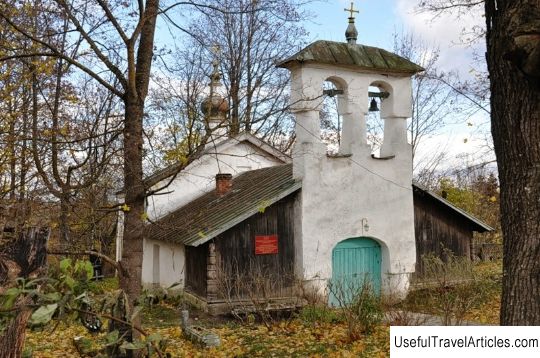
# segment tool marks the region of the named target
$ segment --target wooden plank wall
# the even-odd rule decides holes
[[[415,191],[414,194],[414,207],[415,231],[417,258],[417,272],[422,272],[422,256],[431,253],[443,258],[443,247],[451,250],[455,255],[460,256],[471,257],[471,247],[473,232],[468,222],[450,209],[446,207],[436,200]]]
[[[221,279],[228,278],[232,280],[229,284],[234,285],[235,279],[251,280],[256,277],[262,276],[268,280],[274,295],[283,297],[291,294],[292,285],[294,280],[294,261],[295,257],[294,242],[294,202],[297,194],[292,194],[251,217],[225,232],[214,240],[216,251],[217,264],[221,271],[220,275]],[[274,235],[278,236],[278,254],[255,255],[255,235]]]
[[[186,261],[186,289],[196,294],[201,297],[206,297],[207,291],[207,271],[208,243],[197,247],[187,246],[185,247]]]

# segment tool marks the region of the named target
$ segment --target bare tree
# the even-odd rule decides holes
[[[71,66],[60,58],[56,63],[54,76],[49,81],[32,76],[32,154],[37,172],[50,193],[59,199],[60,204],[59,227],[61,245],[72,246],[76,243],[71,236],[69,216],[74,199],[80,191],[94,185],[105,172],[110,169],[108,164],[120,148],[116,143],[121,132],[120,121],[114,113],[116,103],[112,94],[87,82],[79,88],[74,87],[67,81]]]
[[[269,0],[227,0],[219,2],[226,13],[212,8],[204,9],[199,17],[190,24],[190,32],[195,36],[191,46],[209,48],[216,45],[220,48],[219,59],[224,78],[224,82],[229,105],[230,133],[234,135],[242,131],[251,132],[268,141],[279,143],[283,136],[289,135],[287,123],[291,118],[285,110],[288,104],[287,84],[289,79],[288,72],[275,67],[275,63],[299,50],[307,33],[297,24],[305,17],[299,7],[306,1],[292,0],[281,1]],[[203,3],[210,5],[217,2],[210,0]]]
[[[152,153],[147,159],[152,172],[161,167],[187,161],[197,150],[201,145],[204,135],[210,131],[206,119],[201,110],[201,103],[207,97],[209,66],[205,53],[209,49],[199,48],[178,50],[175,57],[157,64],[159,74],[154,75],[153,79],[154,89],[150,96],[148,108],[148,117],[147,135],[152,137]]]
[[[409,130],[414,157],[423,139],[439,131],[447,125],[452,114],[452,120],[455,121],[455,113],[460,111],[460,104],[458,94],[447,84],[458,81],[457,74],[442,72],[437,66],[440,56],[440,51],[438,47],[428,45],[410,33],[396,34],[394,36],[394,52],[423,67],[426,70],[413,77],[413,111],[409,126]]]
[[[31,73],[27,62],[11,59],[0,63],[0,180],[0,200],[6,200],[16,211],[15,219],[17,232],[21,227],[30,214],[27,200],[29,183],[34,179],[29,149],[31,87],[30,81]],[[0,54],[15,45],[21,48],[28,48],[31,44],[23,38],[9,31],[9,28],[0,23]],[[13,13],[12,16],[30,23],[29,16]],[[46,70],[47,65],[43,64],[40,69],[42,71]]]
[[[50,33],[33,31],[12,16],[14,8],[21,12],[24,5],[1,3],[0,8],[0,19],[14,32],[23,37],[34,45],[31,49],[21,49],[15,46],[0,59],[26,58],[38,63],[46,58],[55,58],[69,65],[79,73],[89,76],[97,83],[120,99],[123,105],[123,154],[125,197],[125,229],[124,250],[121,262],[120,283],[132,302],[138,297],[141,291],[141,280],[144,216],[145,187],[143,181],[142,159],[143,145],[143,118],[153,56],[156,21],[160,8],[159,0],[140,1],[132,7],[129,3],[119,1],[55,0],[44,4],[40,3],[35,15],[38,20],[46,21],[46,17],[52,14],[63,21],[65,26],[55,29]],[[57,33],[65,34],[66,43],[57,44]]]

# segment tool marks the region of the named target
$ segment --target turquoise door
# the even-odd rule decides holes
[[[364,285],[369,285],[375,294],[380,294],[381,282],[381,247],[377,242],[369,238],[353,238],[345,240],[337,244],[332,253],[332,277],[330,284],[329,304],[332,306],[337,306],[350,303],[353,297],[358,294]]]

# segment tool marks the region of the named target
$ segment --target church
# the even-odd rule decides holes
[[[150,222],[145,240],[142,279],[148,287],[178,285],[184,295],[211,313],[225,313],[237,303],[261,295],[269,302],[285,305],[299,296],[299,287],[319,295],[332,306],[344,303],[331,286],[354,287],[360,282],[368,284],[374,292],[404,295],[423,251],[437,251],[441,240],[459,254],[469,256],[473,231],[482,232],[492,230],[487,225],[413,182],[411,145],[407,141],[407,119],[411,117],[412,99],[411,77],[424,69],[410,61],[383,49],[358,44],[352,8],[345,42],[316,41],[277,65],[291,72],[291,110],[294,115],[296,140],[290,157],[248,133],[228,137],[226,127],[227,101],[218,94],[220,75],[215,63],[210,85],[210,96],[200,107],[208,118],[212,133],[202,156],[180,172],[173,166],[147,177],[147,184],[154,189],[168,184],[166,192],[148,197],[147,210]],[[320,139],[320,113],[324,96],[337,96],[339,116],[343,119],[342,138],[337,154],[329,154]],[[366,136],[366,116],[370,107],[378,102],[384,124],[384,140],[378,155],[373,155]],[[444,223],[446,235],[436,232],[432,223]],[[122,233],[119,229],[117,244],[117,256],[122,250]],[[324,81],[330,81],[336,89],[323,91]],[[254,287],[261,279],[265,282],[261,287]]]

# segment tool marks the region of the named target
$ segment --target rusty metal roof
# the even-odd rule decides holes
[[[391,73],[398,73],[411,75],[423,71],[422,67],[402,57],[388,51],[379,48],[357,44],[352,45],[347,43],[320,40],[311,44],[294,55],[278,64],[278,67],[288,68],[297,63],[319,63],[344,66],[352,68]]]
[[[197,246],[204,243],[255,214],[262,211],[266,208],[279,200],[300,189],[301,183],[294,180],[292,176],[292,164],[285,164],[246,172],[233,179],[232,190],[221,197],[214,191],[205,194],[154,223],[148,226],[148,238],[154,240],[161,240],[174,242],[192,246]]]

